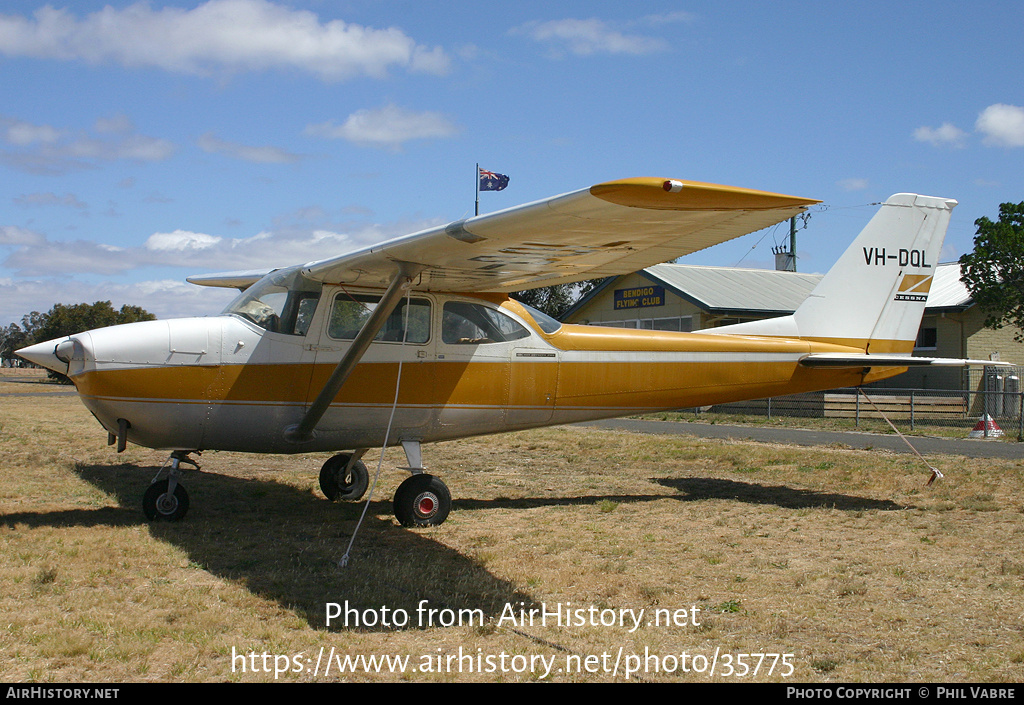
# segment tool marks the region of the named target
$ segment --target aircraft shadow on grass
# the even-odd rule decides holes
[[[655,481],[662,485],[686,493],[681,499],[685,501],[698,501],[712,499],[730,499],[751,504],[769,504],[788,509],[827,508],[849,511],[864,511],[868,510],[895,511],[907,508],[889,500],[879,500],[852,495],[831,493],[780,486],[772,486],[715,478],[663,478]]]
[[[331,503],[289,485],[252,478],[234,478],[210,472],[195,473],[189,484],[199,501],[187,520],[178,523],[146,522],[138,502],[158,468],[127,465],[81,465],[76,469],[81,478],[115,497],[121,506],[2,515],[0,522],[10,526],[130,526],[148,524],[152,536],[185,550],[193,564],[300,614],[313,628],[324,628],[327,602],[348,603],[359,610],[403,609],[413,616],[422,599],[433,609],[478,610],[493,621],[508,603],[532,608],[537,602],[510,582],[494,576],[480,563],[416,531],[401,528],[391,520],[390,500],[372,500],[346,569],[339,567],[362,508],[362,503]],[[711,478],[652,478],[652,482],[677,490],[681,495],[647,494],[477,500],[464,498],[453,503],[457,510],[589,505],[605,500],[627,503],[670,499],[687,502],[721,498],[793,509],[819,507],[848,511],[904,509],[892,501]],[[370,631],[393,631],[380,625]]]
[[[339,567],[364,503],[330,503],[308,492],[272,481],[234,478],[209,472],[185,474],[196,506],[185,521],[175,523],[147,522],[138,500],[159,468],[130,465],[78,465],[78,476],[117,499],[119,507],[0,515],[0,522],[9,526],[121,526],[148,525],[151,536],[185,550],[192,564],[298,613],[315,629],[326,628],[326,603],[346,604],[359,610],[404,609],[412,617],[407,628],[415,628],[420,600],[429,600],[428,607],[437,610],[480,610],[486,618],[497,618],[507,602],[529,608],[536,602],[512,583],[494,576],[476,561],[420,533],[397,526],[391,518],[391,501],[373,499],[345,569]],[[366,631],[395,631],[377,624]],[[336,619],[330,629],[344,628]]]
[[[614,495],[609,494],[568,497],[552,497],[500,498],[484,500],[464,499],[453,501],[454,508],[466,510],[502,508],[524,509],[546,506],[587,506],[606,500],[622,503],[654,502],[669,499],[686,502],[714,499],[729,499],[751,504],[774,505],[788,509],[815,508],[831,508],[847,511],[881,510],[886,511],[902,510],[906,507],[888,500],[880,500],[844,494],[829,493],[779,486],[771,486],[714,478],[651,478],[650,482],[677,490],[681,495],[647,494]]]

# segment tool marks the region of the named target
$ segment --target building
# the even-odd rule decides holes
[[[665,264],[660,264],[641,271],[608,279],[563,314],[562,321],[569,323],[661,330],[695,331],[792,313],[820,281],[821,275],[769,270]],[[1024,366],[1024,345],[1014,340],[1015,328],[992,330],[984,327],[985,316],[974,304],[960,278],[959,263],[937,265],[914,354],[922,356],[1003,360]],[[980,384],[979,376],[969,377],[967,371],[960,368],[915,368],[898,377],[883,381],[880,385],[932,389],[974,389]]]

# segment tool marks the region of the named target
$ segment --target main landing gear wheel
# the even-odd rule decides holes
[[[451,495],[446,485],[437,477],[427,474],[415,474],[403,481],[396,491],[393,500],[393,507],[396,518],[404,526],[412,527],[421,526],[435,526],[443,523],[451,510]]]
[[[159,520],[172,522],[181,520],[187,513],[189,506],[189,499],[187,491],[181,484],[177,484],[173,493],[169,492],[169,480],[163,480],[152,483],[147,489],[143,498],[143,508],[145,516],[151,521]]]
[[[342,500],[347,501],[359,500],[367,490],[369,480],[367,468],[360,460],[353,461],[346,478],[346,468],[352,455],[344,453],[334,456],[323,464],[319,477],[320,487],[325,496],[332,501]]]

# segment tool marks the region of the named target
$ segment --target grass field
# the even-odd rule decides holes
[[[167,454],[134,447],[118,456],[78,399],[19,370],[3,370],[0,383],[0,440],[5,466],[0,478],[0,613],[0,679],[5,681],[114,682],[155,681],[625,681],[659,681],[1024,682],[1024,462],[929,458],[947,477],[929,488],[920,463],[910,456],[827,447],[809,448],[639,435],[581,428],[556,428],[426,446],[425,462],[453,490],[454,512],[441,528],[410,530],[396,525],[389,506],[405,456],[389,449],[379,485],[346,567],[339,567],[363,505],[327,503],[315,484],[324,455],[264,456],[212,452],[202,455],[203,473],[185,473],[193,508],[181,524],[148,524],[141,514],[140,497]],[[573,610],[573,624],[523,624],[509,613],[544,607]],[[325,625],[328,605],[346,603],[368,626]],[[351,660],[378,655],[409,659],[389,664]],[[410,621],[403,629],[379,624],[404,616]],[[366,458],[372,474],[378,458],[372,450]]]

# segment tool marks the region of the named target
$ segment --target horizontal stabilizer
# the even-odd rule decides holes
[[[956,367],[971,366],[999,366],[1006,367],[1013,366],[1011,363],[987,360],[917,357],[898,355],[830,353],[813,353],[803,357],[798,361],[802,366],[811,367],[844,368],[944,366]]]

